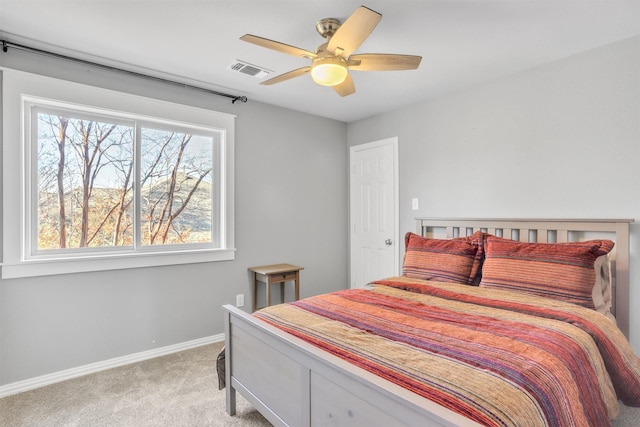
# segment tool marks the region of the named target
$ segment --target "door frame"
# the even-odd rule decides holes
[[[399,182],[398,149],[398,137],[396,136],[361,144],[355,145],[350,147],[349,156],[349,231],[349,272],[348,276],[349,284],[349,288],[353,287],[352,278],[353,265],[352,254],[354,249],[352,237],[355,223],[353,215],[354,193],[353,184],[351,178],[354,166],[354,157],[357,152],[389,145],[393,147],[393,186],[394,194],[393,201],[394,205],[393,209],[394,221],[393,227],[394,241],[393,253],[394,259],[394,274],[399,276],[399,261],[401,240],[399,234]]]

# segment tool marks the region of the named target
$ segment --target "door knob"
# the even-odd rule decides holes
[[[391,239],[387,239],[386,238],[385,243],[387,246],[391,246],[392,245],[392,241]]]

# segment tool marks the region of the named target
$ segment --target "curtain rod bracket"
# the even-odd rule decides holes
[[[115,67],[65,55],[53,52],[27,46],[15,43],[5,40],[0,40],[3,52],[7,52],[9,47],[11,47],[33,53],[40,54],[95,67],[123,73],[139,77],[196,90],[202,91],[211,94],[224,97],[231,98],[233,105],[236,101],[240,101],[244,103],[248,100],[246,96],[239,96],[204,88],[202,87],[178,82],[133,71]]]

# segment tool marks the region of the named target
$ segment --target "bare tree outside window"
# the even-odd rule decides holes
[[[94,120],[88,120],[53,114],[38,113],[38,250],[89,247],[107,247],[131,244],[133,235],[132,220],[133,127]]]
[[[38,112],[37,118],[37,250],[53,250],[77,248],[105,248],[136,245],[136,234],[141,245],[208,243],[212,242],[212,215],[213,137],[197,135],[188,132],[160,130],[102,117],[98,119],[79,118],[63,112],[46,113]],[[137,134],[139,134],[140,158],[138,162],[134,161]],[[138,186],[135,185],[136,167],[140,169]],[[135,201],[141,201],[137,212]],[[140,217],[136,222],[136,211]]]
[[[141,139],[141,228],[142,244],[146,245],[207,242],[211,242],[212,218],[211,192],[212,188],[212,138],[177,132],[172,132],[146,128],[142,128]]]

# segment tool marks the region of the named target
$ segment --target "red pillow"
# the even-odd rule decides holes
[[[594,263],[599,256],[609,253],[615,244],[609,240],[593,240],[581,242],[557,243],[524,243],[492,236],[488,236],[484,242],[485,258],[482,267],[481,287],[512,290],[574,303],[590,308],[595,308],[592,295],[595,281]]]
[[[471,285],[479,272],[482,259],[482,247],[483,233],[479,231],[468,237],[449,239],[440,239],[426,238],[410,232],[405,234],[405,253],[403,267],[403,276],[427,280],[434,280]]]

